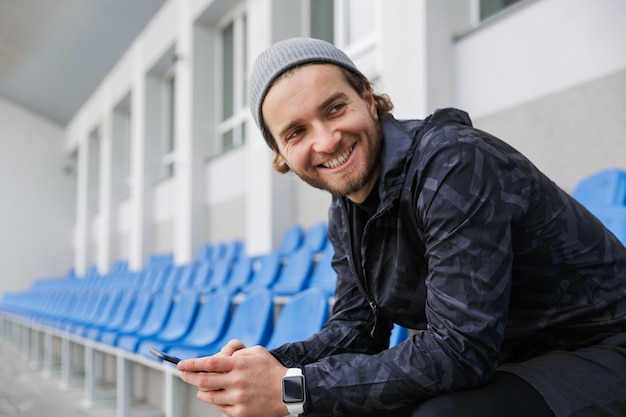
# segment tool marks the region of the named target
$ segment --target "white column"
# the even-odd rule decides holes
[[[175,74],[176,80],[175,103],[175,139],[176,159],[175,192],[176,198],[174,230],[174,255],[176,264],[186,264],[192,260],[194,226],[193,211],[194,157],[194,150],[192,132],[192,96],[193,24],[190,14],[188,2],[180,0],[177,5],[180,9],[178,15],[178,37],[176,45],[176,52]]]
[[[137,47],[134,51],[134,68],[131,103],[131,154],[129,202],[129,217],[130,221],[129,242],[129,265],[131,269],[139,269],[143,266],[146,241],[146,223],[147,223],[145,206],[146,182],[145,174],[146,114],[146,78],[141,63],[141,50]]]
[[[246,244],[248,252],[252,254],[266,253],[275,248],[286,229],[294,224],[294,190],[288,176],[276,173],[271,166],[272,156],[271,152],[265,143],[259,130],[251,117],[247,127],[248,131],[246,135],[249,140],[247,147],[247,165],[246,170],[248,174],[247,201],[246,213],[247,229]],[[272,21],[273,9],[278,7],[276,2],[272,0],[249,0],[248,35],[249,72],[257,56],[274,41],[272,37],[274,32]]]
[[[109,271],[111,262],[111,228],[112,196],[111,192],[112,176],[112,123],[113,119],[111,111],[105,111],[103,121],[101,127],[100,148],[99,179],[99,207],[98,211],[99,215],[98,227],[99,229],[96,234],[98,238],[98,251],[95,261],[97,263],[99,271],[103,274]]]
[[[79,140],[77,151],[77,163],[76,172],[77,176],[76,193],[76,218],[74,236],[75,241],[74,246],[75,249],[74,254],[75,258],[74,262],[76,273],[80,276],[84,274],[87,268],[88,258],[89,235],[88,196],[88,191],[89,137],[84,137]]]

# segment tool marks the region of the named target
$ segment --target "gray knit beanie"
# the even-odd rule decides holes
[[[269,47],[258,56],[253,66],[249,84],[248,99],[249,107],[257,125],[263,131],[264,129],[261,110],[264,99],[271,85],[278,77],[291,68],[308,63],[329,63],[341,66],[359,75],[364,77],[347,55],[330,43],[318,39],[301,37],[281,41]]]

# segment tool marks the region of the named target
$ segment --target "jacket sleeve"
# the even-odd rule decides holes
[[[506,326],[511,285],[513,253],[512,243],[513,223],[527,210],[532,179],[529,168],[518,153],[477,139],[473,129],[447,131],[443,127],[423,139],[418,163],[413,164],[405,189],[413,193],[413,209],[416,223],[422,230],[428,269],[426,280],[427,292],[425,308],[427,329],[393,348],[376,353],[346,353],[329,356],[305,366],[311,411],[326,415],[355,415],[373,411],[390,410],[414,404],[439,394],[479,386],[490,380],[500,361],[499,353]]]

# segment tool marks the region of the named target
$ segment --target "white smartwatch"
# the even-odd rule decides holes
[[[282,400],[291,415],[298,415],[304,413],[305,399],[305,379],[300,368],[289,368],[282,380]]]

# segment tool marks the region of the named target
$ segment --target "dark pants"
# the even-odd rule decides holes
[[[508,372],[496,372],[491,381],[483,387],[441,395],[425,401],[416,406],[379,413],[361,413],[352,417],[555,417],[543,398],[532,386],[522,379]],[[322,417],[317,414],[308,414],[307,417]]]
[[[438,396],[422,403],[409,414],[412,417],[555,417],[543,398],[532,386],[522,379],[512,374],[505,372],[496,372],[494,378],[486,385],[482,387]]]

